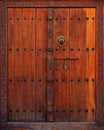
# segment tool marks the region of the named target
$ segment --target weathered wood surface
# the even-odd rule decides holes
[[[102,48],[103,50],[102,41],[103,41],[102,36],[103,25],[102,22],[103,15],[102,8],[104,3],[99,3],[102,1],[92,0],[84,1],[80,0],[74,1],[75,0],[57,1],[52,0],[50,1],[44,1],[40,2],[36,0],[36,2],[24,0],[20,2],[18,0],[15,4],[15,1],[5,0],[3,5],[0,9],[2,21],[0,21],[0,29],[2,30],[1,37],[2,44],[1,45],[1,50],[0,56],[2,64],[0,66],[2,69],[0,75],[1,79],[0,98],[1,96],[0,106],[2,106],[0,110],[1,118],[2,121],[22,121],[22,122],[26,121],[69,121],[69,123],[63,123],[59,124],[55,122],[51,124],[45,123],[44,124],[38,123],[34,124],[30,123],[21,123],[2,124],[2,129],[40,129],[61,129],[70,129],[74,130],[79,129],[89,129],[100,130],[104,129],[104,127],[94,123],[94,124],[89,122],[96,121],[102,122],[102,117],[104,118],[104,114],[102,115],[102,110],[104,112],[101,103],[104,103],[102,97],[104,94],[104,89],[102,90],[103,79],[102,78],[103,74],[102,67],[103,59]],[[7,17],[5,10],[8,7],[25,7],[23,12],[21,13],[22,8],[15,8],[15,11],[11,13],[15,19],[16,16],[21,17],[26,16],[36,18],[30,20],[24,19],[23,21],[19,19],[12,20],[7,22],[8,27],[7,36],[12,39],[9,43],[18,42],[18,44],[13,44],[7,45],[8,58],[7,62],[9,67],[7,73],[8,82],[7,83],[8,91],[7,99],[8,103],[8,107],[4,109],[6,103],[2,105],[3,101],[6,101],[6,89],[2,87],[6,82],[3,76],[5,77],[5,72],[3,68],[5,68],[5,60],[3,60],[5,49],[4,50],[5,44],[5,18]],[[82,60],[78,61],[72,61],[68,62],[68,69],[65,74],[63,67],[63,61],[54,61],[54,66],[53,71],[56,69],[61,69],[61,74],[57,71],[54,72],[48,70],[50,63],[44,60],[47,56],[52,56],[53,59],[55,55],[61,57],[67,56],[77,56]],[[57,47],[54,41],[57,34],[64,31],[64,27],[70,28],[65,33],[66,37],[68,37],[69,43],[57,51],[56,52]],[[54,20],[50,21],[42,20],[37,21],[38,11],[43,9],[44,11],[38,15],[41,16],[48,16],[49,14],[56,15],[60,16],[64,16],[64,12],[68,13],[67,19],[61,21]],[[48,13],[48,9],[38,8],[36,10],[35,7],[74,7],[74,8],[60,8],[60,13],[53,11],[52,13]],[[54,34],[51,40],[52,45],[54,50],[52,53],[46,52],[48,45],[48,39],[50,30]],[[51,85],[46,82],[45,81],[50,73],[54,76],[54,80]],[[45,28],[44,34],[42,30],[41,33],[37,34],[37,29],[42,29],[40,28]],[[71,20],[70,17],[74,15],[79,17],[77,20]],[[63,74],[67,80],[61,79],[57,81],[57,76],[63,77]],[[21,50],[19,44],[21,44],[24,40],[25,46],[22,44],[21,48],[24,48],[24,51],[19,51]],[[19,33],[12,32],[12,36],[9,32],[14,28]],[[42,71],[44,72],[44,79],[39,79]],[[47,85],[38,92],[42,84]],[[71,124],[70,121],[77,121],[78,124]],[[78,123],[79,122],[88,120],[88,124],[84,123]],[[84,71],[84,74],[76,73],[76,69],[80,72]],[[36,44],[36,36],[39,41],[40,44]],[[32,48],[32,53],[28,52],[28,48]],[[57,26],[62,24],[62,30]],[[41,41],[40,37],[44,38],[46,41]],[[8,110],[8,120],[6,114],[6,109]],[[83,20],[84,17],[88,17],[90,19]],[[44,46],[40,46],[42,42],[45,42]],[[36,70],[37,63],[43,66],[38,66]],[[60,64],[62,66],[57,67],[56,64]],[[76,78],[76,82],[70,77]],[[44,98],[40,98],[41,92]],[[31,62],[30,64],[27,64],[27,60]],[[40,58],[41,62],[37,61],[38,58]],[[68,105],[64,106],[67,102],[70,103]],[[73,28],[77,28],[77,31],[73,30]],[[77,33],[79,29],[82,33]],[[14,67],[17,63],[19,67]],[[31,76],[31,81],[27,80]],[[63,89],[62,84],[66,84]],[[74,44],[71,44],[70,41],[73,41]],[[80,15],[76,14],[81,11]],[[73,37],[77,36],[78,40]],[[27,7],[34,7],[34,8],[25,8]],[[76,26],[72,25],[76,22]],[[21,37],[23,37],[23,41],[21,41]],[[39,69],[43,69],[40,73]],[[65,91],[66,87],[69,91]],[[61,102],[57,102],[60,98]],[[43,105],[41,107],[38,102]],[[8,109],[10,105],[12,109]],[[76,8],[77,7],[85,7],[83,8]],[[10,8],[8,9],[13,10],[14,8]],[[14,99],[16,102],[13,101],[12,95]],[[92,7],[97,7],[97,11],[96,9]],[[14,49],[10,51],[9,48]],[[20,78],[25,80],[18,80]],[[84,8],[86,7],[90,7],[92,8]],[[74,45],[76,41],[77,45]],[[44,59],[42,57],[44,53]],[[27,59],[23,59],[24,56]],[[59,96],[63,94],[63,97]],[[70,115],[66,115],[67,112]],[[70,24],[68,25],[67,20]],[[54,29],[55,24],[57,25]],[[81,88],[83,89],[78,89],[78,87]],[[41,23],[43,25],[40,27]],[[78,99],[76,98],[80,95]],[[4,67],[1,66],[4,64]],[[25,32],[25,30],[29,32]],[[11,57],[10,55],[14,55]],[[80,54],[84,54],[83,56]],[[33,72],[33,68],[35,68]],[[29,97],[26,95],[30,95]],[[79,15],[81,18],[80,20]],[[25,101],[24,96],[26,99]]]
[[[94,8],[66,8],[62,8],[49,10],[46,8],[39,8],[35,9],[29,8],[8,8],[8,36],[7,40],[8,56],[8,117],[9,121],[75,121],[95,121],[95,114],[96,110],[95,97],[95,51],[96,51],[95,44],[95,21],[96,21]],[[64,36],[66,42],[64,46],[59,46],[57,42],[59,36]],[[78,58],[78,60],[54,60],[54,58],[68,58],[66,57],[74,58]],[[52,52],[46,50],[49,48],[53,48]],[[52,17],[51,21],[46,19]],[[50,81],[46,80],[53,80],[51,84]],[[66,65],[66,69],[63,67]],[[45,118],[47,114],[47,119]]]

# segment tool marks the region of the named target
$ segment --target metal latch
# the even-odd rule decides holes
[[[54,60],[79,60],[79,58],[54,58]]]
[[[68,68],[68,60],[80,60],[77,58],[54,58],[54,60],[64,60],[65,61],[63,66],[64,70],[67,70]]]

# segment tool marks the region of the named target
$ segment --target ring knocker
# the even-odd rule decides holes
[[[65,37],[63,36],[59,36],[57,39],[57,44],[60,46],[64,46],[66,43]]]

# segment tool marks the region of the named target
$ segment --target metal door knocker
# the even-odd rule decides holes
[[[66,43],[65,37],[63,36],[59,36],[57,39],[57,44],[60,46],[64,46]]]

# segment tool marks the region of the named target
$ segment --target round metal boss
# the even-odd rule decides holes
[[[64,46],[66,43],[65,37],[63,36],[59,36],[57,39],[57,44],[60,46]]]

